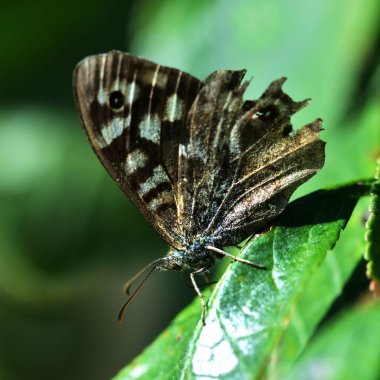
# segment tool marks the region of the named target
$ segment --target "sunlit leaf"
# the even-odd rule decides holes
[[[363,236],[365,228],[363,220],[368,204],[368,198],[362,198],[351,217],[332,253],[327,255],[325,259],[315,272],[305,287],[296,304],[289,324],[273,352],[269,371],[272,379],[281,379],[298,358],[299,354],[303,351],[315,329],[333,302],[340,294],[347,281],[363,255],[365,243]]]

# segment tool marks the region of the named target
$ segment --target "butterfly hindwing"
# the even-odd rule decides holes
[[[295,102],[281,90],[284,79],[273,82],[257,101],[243,101],[243,95],[248,83],[240,84],[245,71],[231,71],[219,70],[208,77],[189,111],[188,124],[188,138],[183,144],[183,158],[180,162],[180,171],[184,177],[182,194],[184,199],[183,208],[184,221],[189,228],[188,232],[190,241],[195,237],[205,237],[218,246],[234,245],[258,230],[283,211],[292,193],[319,170],[324,164],[324,143],[318,138],[321,127],[321,121],[317,120],[293,133],[290,119],[293,114],[306,105],[308,101]]]
[[[135,204],[146,218],[167,242],[174,247],[180,247],[183,233],[177,217],[178,147],[185,128],[186,115],[202,85],[201,81],[179,70],[161,66],[149,61],[124,53],[116,51],[89,57],[78,64],[74,76],[74,89],[77,102],[84,125],[92,146],[101,161],[115,181]]]

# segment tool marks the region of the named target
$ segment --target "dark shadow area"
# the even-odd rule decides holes
[[[298,199],[289,204],[285,211],[278,219],[275,225],[287,227],[299,227],[309,225],[332,222],[343,218],[348,219],[356,203],[360,197],[369,192],[370,185],[362,183],[357,183],[335,189],[327,190],[319,190]],[[337,205],[343,198],[345,202],[341,204],[337,213]]]
[[[380,69],[380,23],[377,32],[374,36],[372,44],[368,50],[367,55],[362,58],[361,66],[357,81],[355,83],[355,87],[351,97],[350,103],[348,103],[347,112],[341,125],[347,124],[343,121],[353,119],[363,108],[371,97],[373,97],[377,91],[379,91],[378,87],[374,86],[374,78],[376,74]]]
[[[322,328],[335,316],[341,312],[350,308],[356,305],[362,299],[366,296],[368,296],[368,293],[370,282],[366,275],[366,267],[367,263],[363,258],[355,269],[346,283],[343,289],[341,294],[334,302],[318,326],[317,331]]]

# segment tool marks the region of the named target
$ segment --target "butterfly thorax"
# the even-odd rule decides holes
[[[203,269],[206,271],[214,265],[215,261],[215,255],[206,248],[206,242],[195,241],[189,244],[182,250],[177,250],[173,249],[169,251],[165,265],[162,266],[162,269],[166,270],[187,271],[193,271]]]

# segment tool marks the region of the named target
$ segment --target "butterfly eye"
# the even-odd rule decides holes
[[[114,91],[110,93],[109,102],[110,107],[115,110],[118,110],[124,106],[124,96],[122,92],[118,91]]]

